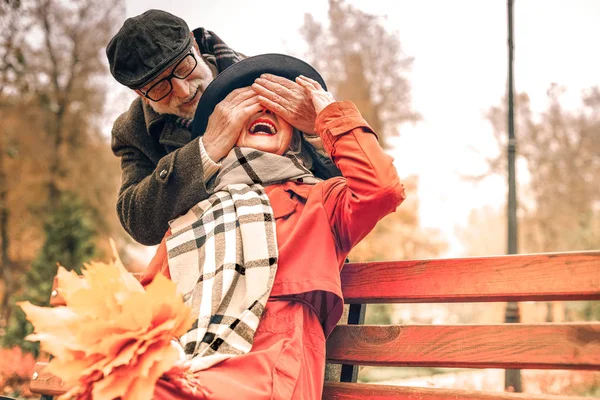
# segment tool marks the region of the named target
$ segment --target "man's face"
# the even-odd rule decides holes
[[[293,127],[287,122],[280,117],[266,109],[250,117],[242,129],[241,133],[235,145],[239,147],[247,147],[279,155],[281,155],[289,148],[293,133]]]
[[[175,65],[180,61],[177,60],[155,79],[140,90],[136,90],[136,93],[158,113],[163,114],[171,114],[188,119],[193,119],[200,97],[208,85],[213,79],[213,74],[209,67],[194,46],[192,50],[197,63],[196,67],[191,74],[184,79],[180,79],[173,77],[171,79],[172,90],[166,97],[158,101],[153,101],[146,98],[143,94],[147,92],[151,87],[164,78],[169,76],[173,72]]]

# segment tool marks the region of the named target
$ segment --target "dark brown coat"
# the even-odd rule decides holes
[[[119,116],[113,125],[111,146],[115,155],[121,158],[122,180],[117,203],[117,213],[124,228],[137,241],[145,245],[154,245],[160,242],[168,228],[168,221],[186,212],[194,205],[207,197],[203,174],[198,138],[192,139],[190,130],[177,126],[169,116],[158,114],[138,98],[131,105],[128,111]]]

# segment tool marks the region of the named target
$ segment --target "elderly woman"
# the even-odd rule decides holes
[[[206,89],[194,121],[194,132],[202,132],[211,112],[224,97],[239,94],[265,71],[296,80],[312,101],[317,116],[315,126],[318,136],[309,136],[297,130],[278,115],[262,108],[255,99],[248,100],[245,110],[250,117],[240,123],[241,129],[236,146],[221,162],[219,173],[206,185],[211,197],[173,221],[148,270],[146,283],[158,272],[175,281],[196,319],[192,329],[179,340],[182,352],[201,386],[195,394],[181,389],[166,380],[159,380],[154,394],[157,399],[231,398],[250,399],[317,399],[321,397],[325,365],[325,340],[342,315],[343,301],[340,283],[340,271],[351,249],[370,232],[379,220],[396,209],[404,198],[404,190],[389,156],[379,147],[375,133],[351,102],[336,102],[318,73],[303,61],[283,55],[270,54],[249,58],[237,63],[218,76]]]

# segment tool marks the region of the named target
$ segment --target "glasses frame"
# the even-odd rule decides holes
[[[148,99],[154,102],[160,101],[168,96],[173,91],[173,86],[171,80],[174,78],[182,80],[186,78],[193,73],[198,64],[198,62],[195,56],[192,48],[175,64],[170,74],[154,84],[145,92],[140,89],[139,91]],[[180,64],[190,55],[194,61],[194,65],[190,72],[184,76],[176,76],[175,72]],[[165,95],[157,99],[154,99],[148,95],[154,88],[163,82],[163,81],[167,81],[170,87],[170,88]]]

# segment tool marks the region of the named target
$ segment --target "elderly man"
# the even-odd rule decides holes
[[[241,125],[251,114],[257,103],[279,114],[295,127],[307,133],[314,133],[315,109],[303,95],[303,89],[295,82],[268,74],[259,78],[251,88],[238,89],[228,95],[214,110],[203,134],[196,138],[189,129],[199,101],[205,89],[215,76],[244,57],[227,46],[217,35],[201,27],[192,32],[181,18],[160,10],[150,10],[140,15],[127,19],[120,30],[109,43],[106,50],[111,73],[117,81],[135,91],[138,96],[127,111],[115,121],[112,133],[112,151],[121,159],[122,183],[117,203],[117,211],[123,227],[137,241],[146,245],[158,244],[168,229],[168,221],[186,212],[195,204],[208,197],[205,184],[220,168],[219,162],[234,147],[241,130]],[[328,168],[316,164],[314,168]]]

